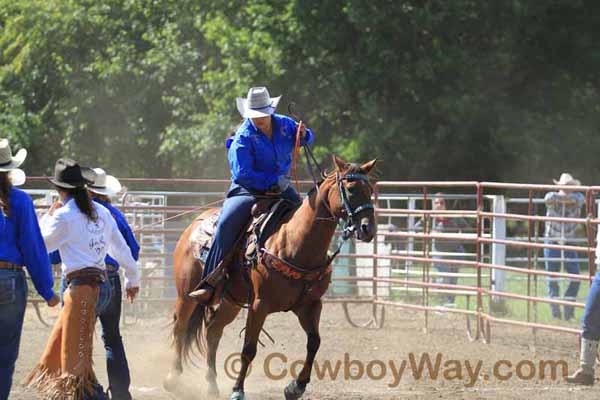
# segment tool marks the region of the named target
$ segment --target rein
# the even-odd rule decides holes
[[[325,274],[331,271],[331,264],[340,252],[343,245],[352,235],[356,230],[356,224],[354,220],[359,213],[365,210],[374,209],[373,203],[365,203],[353,208],[350,202],[349,196],[345,187],[343,181],[353,182],[358,181],[369,182],[369,178],[367,175],[358,173],[349,173],[343,176],[339,172],[335,172],[336,184],[340,198],[344,208],[343,211],[345,215],[345,226],[343,230],[342,239],[337,248],[332,254],[328,255],[325,264],[317,268],[307,270],[297,266],[290,261],[281,258],[271,253],[265,248],[259,249],[263,259],[270,268],[276,270],[293,279],[301,279],[310,281],[321,280]],[[337,218],[331,209],[326,199],[321,200],[329,212],[331,216],[325,220],[336,222]],[[317,182],[313,175],[313,180],[315,184],[315,189],[318,196],[320,193],[320,186],[324,181]],[[309,146],[305,145],[305,149],[310,152]],[[308,156],[306,161],[310,164]],[[317,167],[318,163],[314,160]]]
[[[225,197],[217,200],[183,212],[177,214],[173,216],[162,219],[160,221],[142,226],[131,230],[135,233],[139,231],[163,224],[163,223],[171,220],[176,219],[189,214],[194,213],[202,209],[210,208],[224,201]]]
[[[345,217],[344,219],[345,225],[343,230],[342,239],[337,249],[330,255],[328,255],[326,263],[322,266],[313,270],[306,270],[295,265],[291,262],[280,258],[271,253],[265,248],[260,249],[261,253],[271,260],[270,264],[276,264],[272,269],[278,270],[291,278],[300,279],[306,276],[314,277],[314,279],[321,279],[324,273],[330,270],[331,264],[340,252],[343,245],[352,235],[356,230],[356,223],[354,220],[359,213],[365,210],[374,209],[373,203],[366,203],[353,208],[350,202],[350,198],[344,185],[343,181],[351,182],[358,181],[369,183],[369,176],[359,173],[349,173],[343,176],[337,171],[335,177],[341,203],[343,204]],[[307,144],[303,145],[308,169],[313,181],[314,189],[320,198],[320,186],[327,177],[314,155],[310,146]],[[295,119],[299,121],[295,141],[292,168],[297,187],[297,181],[296,168],[300,143],[300,132],[303,122],[293,110],[295,103],[290,103],[288,106],[288,111]],[[324,205],[330,214],[329,218],[316,218],[336,222],[339,218],[332,211],[327,199],[321,199]],[[317,169],[321,179],[317,179],[315,172]]]
[[[295,140],[294,151],[293,149],[292,168],[292,176],[295,182],[297,192],[300,192],[298,179],[297,168],[297,163],[299,155],[300,141],[300,134],[303,124],[301,120],[298,124]]]

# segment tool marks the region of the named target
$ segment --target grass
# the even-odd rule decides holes
[[[558,320],[551,316],[550,304],[538,302],[504,298],[505,309],[501,312],[494,308],[490,309],[490,300],[488,296],[484,296],[483,309],[496,317],[523,321],[527,321],[578,328],[580,326],[584,308],[575,308],[575,318],[569,321]],[[507,272],[507,284],[504,292],[522,295],[528,295],[528,289],[527,274]],[[530,296],[543,298],[547,297],[547,278],[531,276],[530,281]],[[400,290],[391,292],[390,299],[413,304],[422,304],[422,295],[418,292],[404,293]],[[469,304],[467,306],[467,296],[459,295],[454,299],[457,308],[474,310],[476,306],[475,296],[471,296]],[[590,287],[590,283],[581,281],[577,301],[584,304]],[[440,293],[430,294],[430,305],[434,306],[446,304],[446,294]],[[477,287],[476,278],[458,278],[458,285]],[[569,282],[562,279],[559,283],[561,297],[564,293]],[[460,268],[459,273],[475,273],[473,268]],[[490,283],[489,277],[485,277],[483,281],[483,287],[489,287]],[[410,270],[419,271],[423,270],[419,265],[413,264]],[[588,275],[588,270],[582,270],[581,275]],[[403,278],[403,276],[397,274],[392,276]],[[420,278],[414,277],[410,280],[421,280]]]

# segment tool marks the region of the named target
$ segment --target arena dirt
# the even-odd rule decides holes
[[[353,329],[345,320],[340,305],[325,305],[321,323],[322,343],[317,359],[324,367],[327,360],[332,367],[341,366],[336,379],[315,377],[315,372],[304,399],[487,399],[598,399],[600,387],[583,388],[566,385],[562,380],[538,379],[524,381],[515,376],[505,382],[494,378],[493,371],[494,362],[505,360],[515,365],[522,361],[535,366],[542,360],[565,360],[571,373],[577,366],[577,340],[571,335],[550,333],[539,334],[537,344],[534,348],[531,332],[527,329],[493,325],[493,344],[471,343],[466,338],[464,317],[445,314],[431,314],[429,334],[422,333],[423,314],[388,308],[384,330]],[[162,389],[162,381],[169,369],[172,357],[169,318],[165,311],[165,317],[140,320],[137,324],[124,328],[123,334],[132,374],[132,394],[136,400],[182,399],[187,400],[207,398],[205,394],[204,368],[188,367],[183,376],[179,396],[173,396]],[[303,359],[305,352],[305,336],[292,312],[269,316],[265,327],[275,340],[274,345],[263,335],[266,348],[260,347],[251,375],[246,381],[246,392],[249,399],[283,399],[283,389],[291,379],[289,375],[279,379],[295,360]],[[20,356],[17,366],[11,399],[22,400],[36,399],[35,394],[21,387],[19,383],[34,366],[42,351],[50,331],[38,321],[32,309],[29,308],[24,329]],[[389,362],[399,367],[404,359],[410,367],[411,353],[417,363],[424,352],[428,353],[434,362],[437,354],[442,356],[441,375],[444,370],[444,363],[453,360],[462,362],[462,379],[446,380],[441,376],[436,379],[429,377],[415,378],[408,366],[403,376],[396,384]],[[218,357],[218,367],[221,398],[228,399],[233,382],[224,371],[224,361],[229,355],[240,352],[242,341],[238,334],[245,323],[241,315],[226,331]],[[95,368],[102,383],[106,385],[106,373],[100,336],[97,332],[94,345]],[[465,365],[467,359],[473,367],[480,359],[483,365],[471,387]],[[447,365],[449,377],[457,377],[458,366],[452,363]],[[357,306],[351,311],[357,318],[368,311],[365,307]],[[271,355],[269,365],[271,377],[265,375],[265,357]],[[357,379],[361,371],[358,363],[348,364],[354,360],[363,364],[362,379]],[[54,311],[45,310],[45,314],[51,317]],[[524,368],[521,375],[527,375],[528,369]],[[503,364],[503,376],[508,371]]]

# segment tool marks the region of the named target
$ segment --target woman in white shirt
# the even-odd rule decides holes
[[[92,341],[96,317],[110,301],[111,291],[104,262],[107,252],[125,268],[125,284],[128,298],[133,301],[139,289],[139,271],[129,249],[109,211],[104,207],[92,201],[85,187],[94,181],[94,172],[90,169],[81,167],[73,160],[61,159],[56,162],[54,178],[50,179],[60,195],[60,202],[55,203],[40,222],[41,232],[49,252],[59,250],[62,258],[62,272],[66,278],[67,288],[63,295],[63,308],[49,339],[44,354],[28,379],[28,383],[43,395],[60,393],[60,398],[91,399],[105,399],[102,386],[98,384],[92,365]]]

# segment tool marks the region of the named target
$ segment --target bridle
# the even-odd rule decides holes
[[[336,182],[341,202],[343,206],[343,210],[345,225],[343,232],[343,236],[344,240],[350,237],[356,231],[356,226],[359,222],[357,220],[360,213],[366,210],[374,210],[374,206],[370,200],[353,208],[350,199],[353,196],[348,194],[346,186],[343,185],[343,181],[352,182],[362,181],[369,184],[369,178],[367,175],[359,173],[349,173],[343,176],[338,172],[336,172]]]
[[[329,215],[326,217],[317,217],[318,220],[323,220],[336,223],[340,220],[344,220],[344,225],[342,239],[347,240],[354,233],[359,222],[358,217],[360,213],[366,210],[374,210],[374,206],[370,200],[353,208],[352,203],[352,198],[354,195],[348,193],[347,187],[342,182],[355,182],[359,181],[366,182],[370,187],[369,177],[365,174],[352,172],[344,175],[336,171],[335,176],[336,181],[335,183],[342,206],[341,215],[332,210],[327,198],[320,196],[320,186],[324,183],[327,178],[331,178],[332,174],[319,182],[315,181],[313,190],[317,193],[319,199]]]
[[[370,201],[352,208],[351,199],[352,195],[347,193],[346,187],[343,183],[343,181],[353,182],[360,181],[366,182],[370,187],[369,178],[366,174],[356,173],[349,173],[343,176],[338,171],[335,176],[336,180],[336,184],[342,205],[342,216],[337,216],[330,207],[328,199],[320,196],[320,187],[328,177],[324,174],[321,175],[325,178],[319,182],[313,179],[315,185],[313,190],[316,191],[318,197],[329,213],[329,217],[316,217],[320,220],[330,221],[337,225],[339,219],[344,220],[344,226],[339,244],[336,249],[328,258],[327,265],[331,264],[336,257],[340,252],[343,245],[356,231],[356,227],[359,223],[358,219],[358,215],[365,210],[374,210],[374,205]]]
[[[370,186],[369,178],[366,174],[350,172],[343,176],[338,171],[336,174],[336,183],[343,208],[343,219],[345,223],[342,236],[344,242],[356,231],[357,218],[360,213],[365,210],[374,209],[374,205],[370,201],[370,196],[368,202],[353,208],[350,199],[353,195],[349,195],[343,181],[352,182],[360,181],[365,182]],[[303,145],[307,162],[307,166],[313,181],[316,192],[320,195],[320,186],[328,177],[324,172],[314,155],[309,145]],[[328,218],[316,218],[322,220],[328,220],[336,223],[339,219],[331,209],[326,198],[322,202],[330,215]],[[294,111],[295,103],[291,102],[288,106],[288,110],[296,119],[300,121],[299,117]],[[319,172],[320,180],[316,178],[315,170]]]

